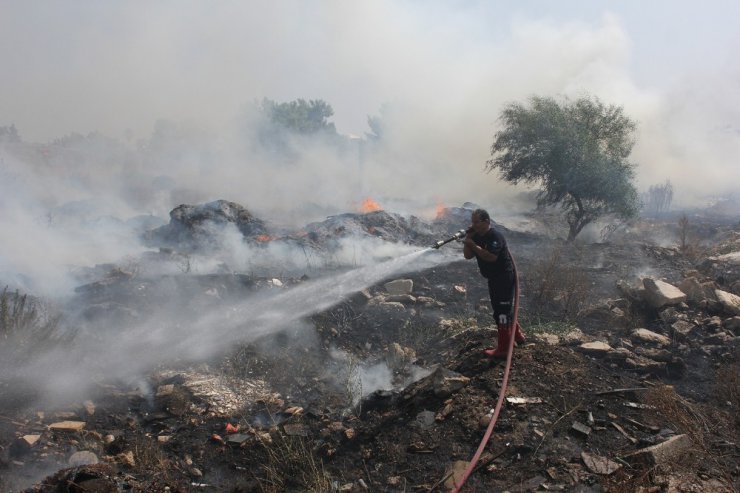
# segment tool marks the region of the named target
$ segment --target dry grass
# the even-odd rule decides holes
[[[139,436],[134,441],[132,445],[132,450],[134,457],[133,473],[152,478],[155,476],[159,479],[166,481],[170,481],[170,470],[174,467],[163,450],[162,451],[161,446],[155,439]]]
[[[737,364],[729,363],[719,367],[715,372],[714,395],[720,403],[729,405],[732,411],[733,420],[736,429],[740,428],[740,413],[738,409],[740,406],[740,370]]]
[[[271,441],[260,441],[266,455],[266,459],[262,468],[263,476],[256,478],[262,491],[266,493],[281,493],[287,491],[325,492],[331,490],[331,481],[323,467],[323,463],[315,457],[310,447],[308,439],[301,437],[292,437],[276,433]]]
[[[643,398],[645,403],[651,406],[678,432],[688,434],[694,443],[700,448],[706,450],[706,446],[708,435],[711,429],[709,421],[696,406],[680,396],[671,386],[665,385],[656,387],[645,393]]]
[[[71,332],[64,338],[59,338],[57,329],[61,316],[52,313],[50,307],[38,300],[18,291],[9,291],[6,286],[0,293],[0,360],[1,366],[12,369],[18,364],[28,358],[29,354],[50,345],[68,342],[74,336]]]
[[[528,297],[527,311],[533,318],[555,318],[562,321],[574,321],[583,307],[588,301],[588,296],[590,289],[590,282],[586,273],[568,264],[564,256],[563,246],[552,250],[538,261],[531,264],[523,277]]]
[[[710,464],[719,465],[712,457],[708,447],[711,440],[711,423],[698,407],[680,396],[672,386],[665,385],[653,388],[644,394],[642,398],[643,402],[653,408],[653,412],[657,413],[666,427],[670,428],[679,433],[688,435],[696,448],[670,461],[648,467],[640,468],[623,468],[615,474],[606,480],[605,491],[612,493],[627,491],[663,491],[667,477],[689,470],[695,469],[698,462],[706,466]]]
[[[684,213],[678,222],[678,227],[679,243],[678,247],[681,254],[691,261],[696,261],[703,257],[705,253],[700,246],[699,240],[693,232],[688,218]]]
[[[735,473],[735,460],[724,451],[717,444],[727,440],[732,433],[736,429],[729,414],[710,408],[704,408],[683,398],[670,386],[665,385],[652,389],[644,395],[644,402],[654,407],[656,412],[667,422],[669,426],[678,432],[687,434],[691,439],[695,447],[688,456],[677,460],[675,464],[667,464],[668,468],[674,471],[679,471],[700,464],[702,469],[713,469],[718,476],[724,476],[728,484],[732,483],[730,476]],[[735,382],[734,392],[737,392],[737,382]]]

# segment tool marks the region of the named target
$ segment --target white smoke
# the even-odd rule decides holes
[[[740,179],[736,160],[740,150],[736,28],[737,5],[715,9],[650,2],[637,8],[616,4],[607,9],[590,2],[572,7],[560,2],[517,2],[514,8],[490,2],[343,2],[174,2],[37,3],[8,0],[0,17],[0,95],[0,127],[15,123],[25,144],[0,143],[0,229],[4,233],[0,259],[0,280],[45,296],[67,297],[76,283],[70,271],[137,256],[144,250],[137,239],[143,219],[164,222],[174,206],[224,199],[242,204],[259,217],[290,227],[353,209],[367,196],[406,214],[433,210],[438,203],[455,206],[467,201],[491,206],[494,215],[509,208],[518,190],[483,172],[503,104],[536,95],[577,97],[587,93],[622,107],[639,125],[634,156],[640,188],[672,180],[676,202],[697,202],[705,194],[732,193]],[[324,100],[334,107],[333,122],[342,136],[358,135],[341,149],[300,137],[290,142],[297,154],[287,162],[248,144],[255,121],[245,108],[264,97],[283,103],[299,98]],[[190,267],[200,273],[215,272],[225,263],[235,272],[281,265],[297,270],[321,261],[278,241],[258,251],[243,244],[238,234],[226,231],[220,258],[194,258]],[[336,263],[359,267],[371,264],[379,257],[407,253],[407,247],[349,240],[336,252]],[[164,320],[142,330],[154,352],[141,354],[145,367],[159,344],[171,344],[175,325]],[[375,146],[366,138],[368,115],[381,118],[385,133]],[[228,339],[240,333],[228,322],[206,313],[198,329],[227,323]],[[702,36],[661,36],[661,28],[685,34],[694,26]],[[700,14],[712,15],[711,29],[694,23]],[[664,57],[657,48],[675,44],[680,50]],[[703,51],[692,46],[705,38],[716,43]],[[285,307],[272,307],[276,319],[285,318]],[[672,12],[652,21],[649,14]],[[674,16],[686,25],[671,25]]]

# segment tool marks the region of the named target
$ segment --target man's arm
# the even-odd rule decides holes
[[[471,259],[477,256],[483,260],[489,262],[494,262],[497,260],[498,256],[479,246],[472,240],[472,234],[468,234],[464,241],[464,246],[463,253],[465,259]]]

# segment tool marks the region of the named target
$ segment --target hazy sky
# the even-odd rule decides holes
[[[96,129],[120,138],[125,127],[147,135],[156,118],[189,118],[219,122],[246,101],[267,96],[281,101],[299,97],[326,99],[335,109],[338,131],[358,134],[366,130],[365,117],[376,112],[381,104],[417,92],[437,100],[465,99],[465,90],[479,84],[494,92],[498,90],[491,77],[507,52],[513,54],[528,41],[553,56],[561,49],[591,51],[591,59],[611,66],[642,91],[664,91],[690,78],[711,82],[712,73],[737,77],[737,54],[740,47],[740,3],[732,0],[690,1],[531,1],[280,1],[73,1],[0,1],[0,58],[3,62],[3,76],[0,80],[0,116],[3,124],[15,123],[28,140],[46,140],[74,131],[85,133]],[[552,69],[533,53],[526,72],[547,78]]]
[[[338,132],[364,136],[367,115],[377,115],[384,103],[395,107],[395,156],[401,160],[398,192],[408,194],[408,179],[428,178],[428,195],[442,195],[441,183],[449,190],[449,199],[479,199],[483,185],[480,179],[502,105],[534,94],[550,96],[594,94],[605,102],[622,106],[639,124],[638,142],[632,159],[638,163],[638,187],[643,188],[670,179],[685,190],[700,185],[703,192],[723,192],[740,180],[740,104],[738,67],[740,2],[731,0],[689,1],[630,0],[612,1],[389,1],[148,1],[0,1],[0,126],[15,123],[25,141],[45,142],[69,133],[99,131],[116,139],[149,137],[158,118],[201,126],[217,133],[230,126],[241,105],[265,97],[284,102],[298,98],[325,100],[333,105]],[[459,184],[449,172],[451,165],[461,169]],[[213,197],[226,196],[230,190],[215,190]]]

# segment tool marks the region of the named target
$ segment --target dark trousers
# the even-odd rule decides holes
[[[509,276],[504,275],[488,279],[489,294],[494,316],[494,320],[498,321],[499,315],[506,315],[509,319],[513,318],[514,301],[515,291],[515,283],[513,274]]]

